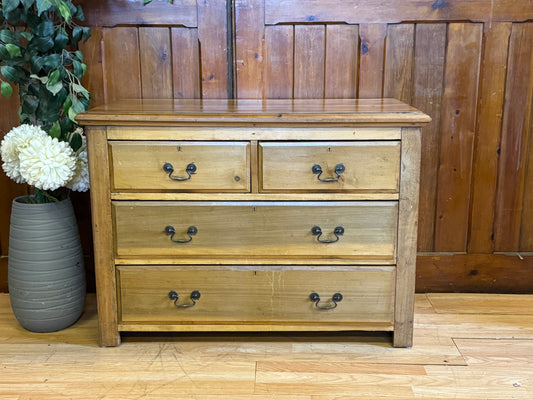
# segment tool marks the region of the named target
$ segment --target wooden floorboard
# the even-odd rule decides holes
[[[485,399],[533,399],[533,322],[527,306],[533,302],[533,296],[442,294],[416,295],[414,346],[409,349],[392,348],[390,333],[238,333],[124,334],[122,346],[113,348],[97,347],[97,322],[94,297],[89,295],[83,316],[73,327],[56,333],[38,334],[25,331],[16,321],[11,312],[8,295],[0,293],[0,399],[37,399],[41,400],[66,399],[282,400]]]

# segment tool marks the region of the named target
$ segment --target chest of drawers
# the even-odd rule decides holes
[[[302,331],[376,330],[393,332],[393,346],[409,347],[412,340],[421,126],[431,120],[426,115],[397,100],[128,100],[96,108],[78,117],[85,127],[88,141],[100,342],[101,346],[119,345],[121,331]]]

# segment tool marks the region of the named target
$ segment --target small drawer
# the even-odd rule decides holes
[[[395,271],[393,267],[355,267],[351,270],[336,271],[314,270],[237,270],[214,269],[207,266],[203,269],[175,268],[163,266],[123,266],[118,268],[120,323],[215,323],[263,323],[267,324],[291,322],[345,322],[390,323],[393,319],[393,299]]]
[[[185,192],[196,191],[248,192],[250,188],[249,142],[180,142],[129,141],[109,141],[112,169],[111,173],[113,189],[118,190],[157,190]]]
[[[156,201],[130,202],[114,201],[113,206],[116,234],[116,252],[119,257],[146,256],[153,258],[168,256],[185,257],[226,257],[269,258],[298,257],[338,259],[343,258],[359,258],[361,262],[369,262],[368,258],[395,259],[396,251],[397,202],[295,202],[291,203],[275,202],[170,202]]]
[[[399,185],[400,141],[378,141],[376,142],[314,142],[260,143],[261,190],[265,192],[288,191],[339,191],[372,191],[397,192]]]

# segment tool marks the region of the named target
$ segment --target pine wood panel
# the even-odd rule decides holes
[[[511,29],[511,23],[498,23],[490,27],[485,26],[484,39],[484,55],[482,68],[480,101],[478,105],[478,110],[472,183],[471,220],[468,253],[489,253],[494,251],[494,239],[493,235],[496,191],[498,171],[498,156],[501,137],[501,127],[503,111],[504,87],[508,55],[508,46]]]
[[[266,192],[273,191],[345,191],[361,190],[372,191],[397,191],[399,183],[400,155],[400,142],[314,142],[280,143],[260,143],[261,190]],[[336,181],[321,182],[311,168],[315,165],[320,165],[323,172],[319,179],[336,179]],[[346,169],[337,176],[334,169],[340,164]]]
[[[228,36],[227,0],[205,0],[197,2],[198,22],[198,35],[201,46],[201,64],[199,67],[201,72],[202,92],[202,97],[220,99],[231,97],[231,90],[228,84],[229,78]]]
[[[140,98],[142,93],[141,86],[141,74],[139,60],[139,48],[138,29],[135,27],[119,27],[117,28],[106,28],[103,30],[104,50],[104,84],[106,88],[107,97],[108,101],[127,98]]]
[[[357,26],[343,25],[326,25],[326,34],[325,83],[325,98],[350,98],[357,97],[359,46],[359,30]]]
[[[294,60],[294,26],[267,26],[265,28],[264,73],[264,98],[293,98]],[[238,98],[242,97],[242,93],[238,91]]]
[[[141,80],[142,98],[173,98],[172,71],[172,59],[171,52],[170,33],[168,28],[159,28],[151,27],[149,28],[139,27],[139,46],[141,73]]]
[[[115,0],[111,2],[104,0],[83,0],[79,2],[84,7],[84,12],[88,24],[92,26],[105,26],[107,27],[121,25],[182,25],[188,27],[196,27],[198,23],[197,20],[197,0],[180,0],[171,5],[166,1],[154,1],[148,6],[144,6],[142,1],[120,0]]]
[[[410,104],[412,101],[412,92],[413,82],[414,42],[415,38],[414,34],[415,28],[415,24],[388,25],[387,40],[385,54],[385,62],[383,82],[383,96],[395,98]]]
[[[377,98],[382,97],[385,39],[387,32],[387,24],[365,24],[359,25],[359,30],[361,45],[359,61],[359,80],[358,97],[363,98]]]
[[[415,52],[412,103],[415,107],[425,110],[432,117],[432,121],[422,128],[421,174],[420,180],[421,184],[419,211],[418,242],[418,250],[430,252],[434,250],[434,236],[438,177],[438,162],[440,147],[441,123],[441,114],[447,33],[447,25],[442,23],[436,24],[416,24]]]
[[[498,21],[525,21],[533,18],[533,4],[527,1],[522,3],[517,8],[517,3],[512,0],[501,0],[497,1],[485,0],[471,0],[466,2],[462,0],[449,0],[445,1],[435,0],[404,0],[392,3],[379,0],[332,0],[325,2],[318,0],[307,1],[304,8],[300,0],[268,0],[265,9],[265,20],[267,24],[272,24],[292,22],[307,23],[315,23],[335,21],[355,24],[360,23],[395,23],[405,21],[459,21],[463,20],[482,21],[490,23]]]
[[[447,60],[457,60],[453,64],[447,63],[445,73],[442,116],[442,135],[441,139],[438,182],[437,215],[435,230],[435,251],[465,251],[467,240],[471,177],[478,83],[481,53],[482,24],[469,24],[455,23],[449,25],[448,30]]]
[[[392,259],[396,254],[397,203],[388,202],[343,202],[271,203],[249,202],[236,203],[222,202],[113,202],[114,224],[116,228],[116,253],[119,257],[138,256],[150,256],[154,258],[169,256],[190,257],[214,257],[279,258],[283,256],[291,258],[305,257],[318,259],[349,258],[360,264],[367,258]],[[324,234],[319,238],[323,241],[335,240],[334,229],[339,226],[344,227],[344,232],[335,243],[319,243],[318,236],[312,234],[312,226],[319,226]],[[191,226],[196,226],[198,233],[187,243],[176,243],[172,240],[188,240],[187,230]],[[171,237],[164,232],[167,225],[175,228],[175,237]]]
[[[295,25],[294,40],[294,98],[324,98],[325,48],[325,27],[320,25]]]
[[[237,78],[234,86],[238,98],[259,98],[263,97],[263,87],[256,82],[262,82],[263,76],[263,63],[269,61],[264,56],[263,52],[264,20],[264,0],[252,0],[248,1],[236,1],[234,6],[235,24],[234,28],[235,32],[235,74]],[[278,60],[283,62],[285,58]]]
[[[510,38],[505,97],[502,130],[505,134],[502,136],[498,178],[494,238],[496,251],[512,251],[519,248],[526,174],[525,164],[527,159],[530,128],[533,85],[533,23],[513,24]],[[530,245],[530,239],[525,242]]]
[[[117,191],[126,190],[150,190],[197,191],[227,191],[248,192],[250,188],[250,144],[245,142],[180,142],[176,141],[170,142],[110,141],[110,157],[112,161],[112,188]],[[191,163],[195,164],[196,170],[190,175],[186,173],[186,168]],[[162,167],[168,163],[174,168],[172,173],[166,172]]]
[[[181,28],[171,28],[172,56],[173,95],[175,99],[186,98],[201,98],[200,72],[199,68],[200,62],[200,56],[198,34],[197,29]]]
[[[375,327],[379,322],[390,327],[392,323],[394,268],[390,267],[360,269],[352,271],[242,271],[196,270],[160,267],[136,267],[124,266],[118,270],[119,282],[121,322],[125,324],[132,323],[162,324],[167,323],[191,323],[202,324],[241,323],[245,321],[250,324],[256,323],[270,325],[275,329],[276,324],[288,323],[295,325],[304,322],[342,323],[357,322]],[[325,307],[332,306],[331,296],[339,291],[343,297],[334,310],[319,310],[309,298],[312,292],[318,293],[321,299],[319,306]],[[176,307],[168,295],[172,289],[178,294],[178,305],[192,304],[190,294],[197,289],[201,295],[194,306],[186,308]]]
[[[80,50],[84,56],[84,61],[87,65],[87,69],[82,81],[83,86],[89,91],[91,96],[90,103],[91,107],[103,104],[106,102],[106,93],[104,88],[103,69],[104,58],[103,51],[103,29],[96,27],[91,29],[92,36],[86,43],[80,43]]]

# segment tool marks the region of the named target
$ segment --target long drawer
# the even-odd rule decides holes
[[[114,201],[113,209],[116,238],[115,248],[117,256],[141,256],[160,257],[165,256],[250,257],[270,258],[291,257],[332,258],[369,257],[396,258],[397,202],[187,202],[168,202],[158,201],[130,202]]]
[[[369,142],[264,142],[260,143],[261,190],[265,192],[288,191],[339,191],[366,191],[397,192],[399,187],[400,141],[373,141]]]
[[[112,165],[112,185],[115,190],[168,190],[181,192],[198,191],[249,192],[250,187],[250,146],[248,142],[192,142],[184,141],[180,142],[134,141],[110,141],[109,146]]]
[[[246,323],[321,322],[345,322],[390,323],[393,319],[393,308],[395,269],[391,267],[361,267],[351,271],[283,270],[225,270],[209,268],[192,270],[186,268],[131,266],[118,267],[119,318],[121,323],[224,323]]]

